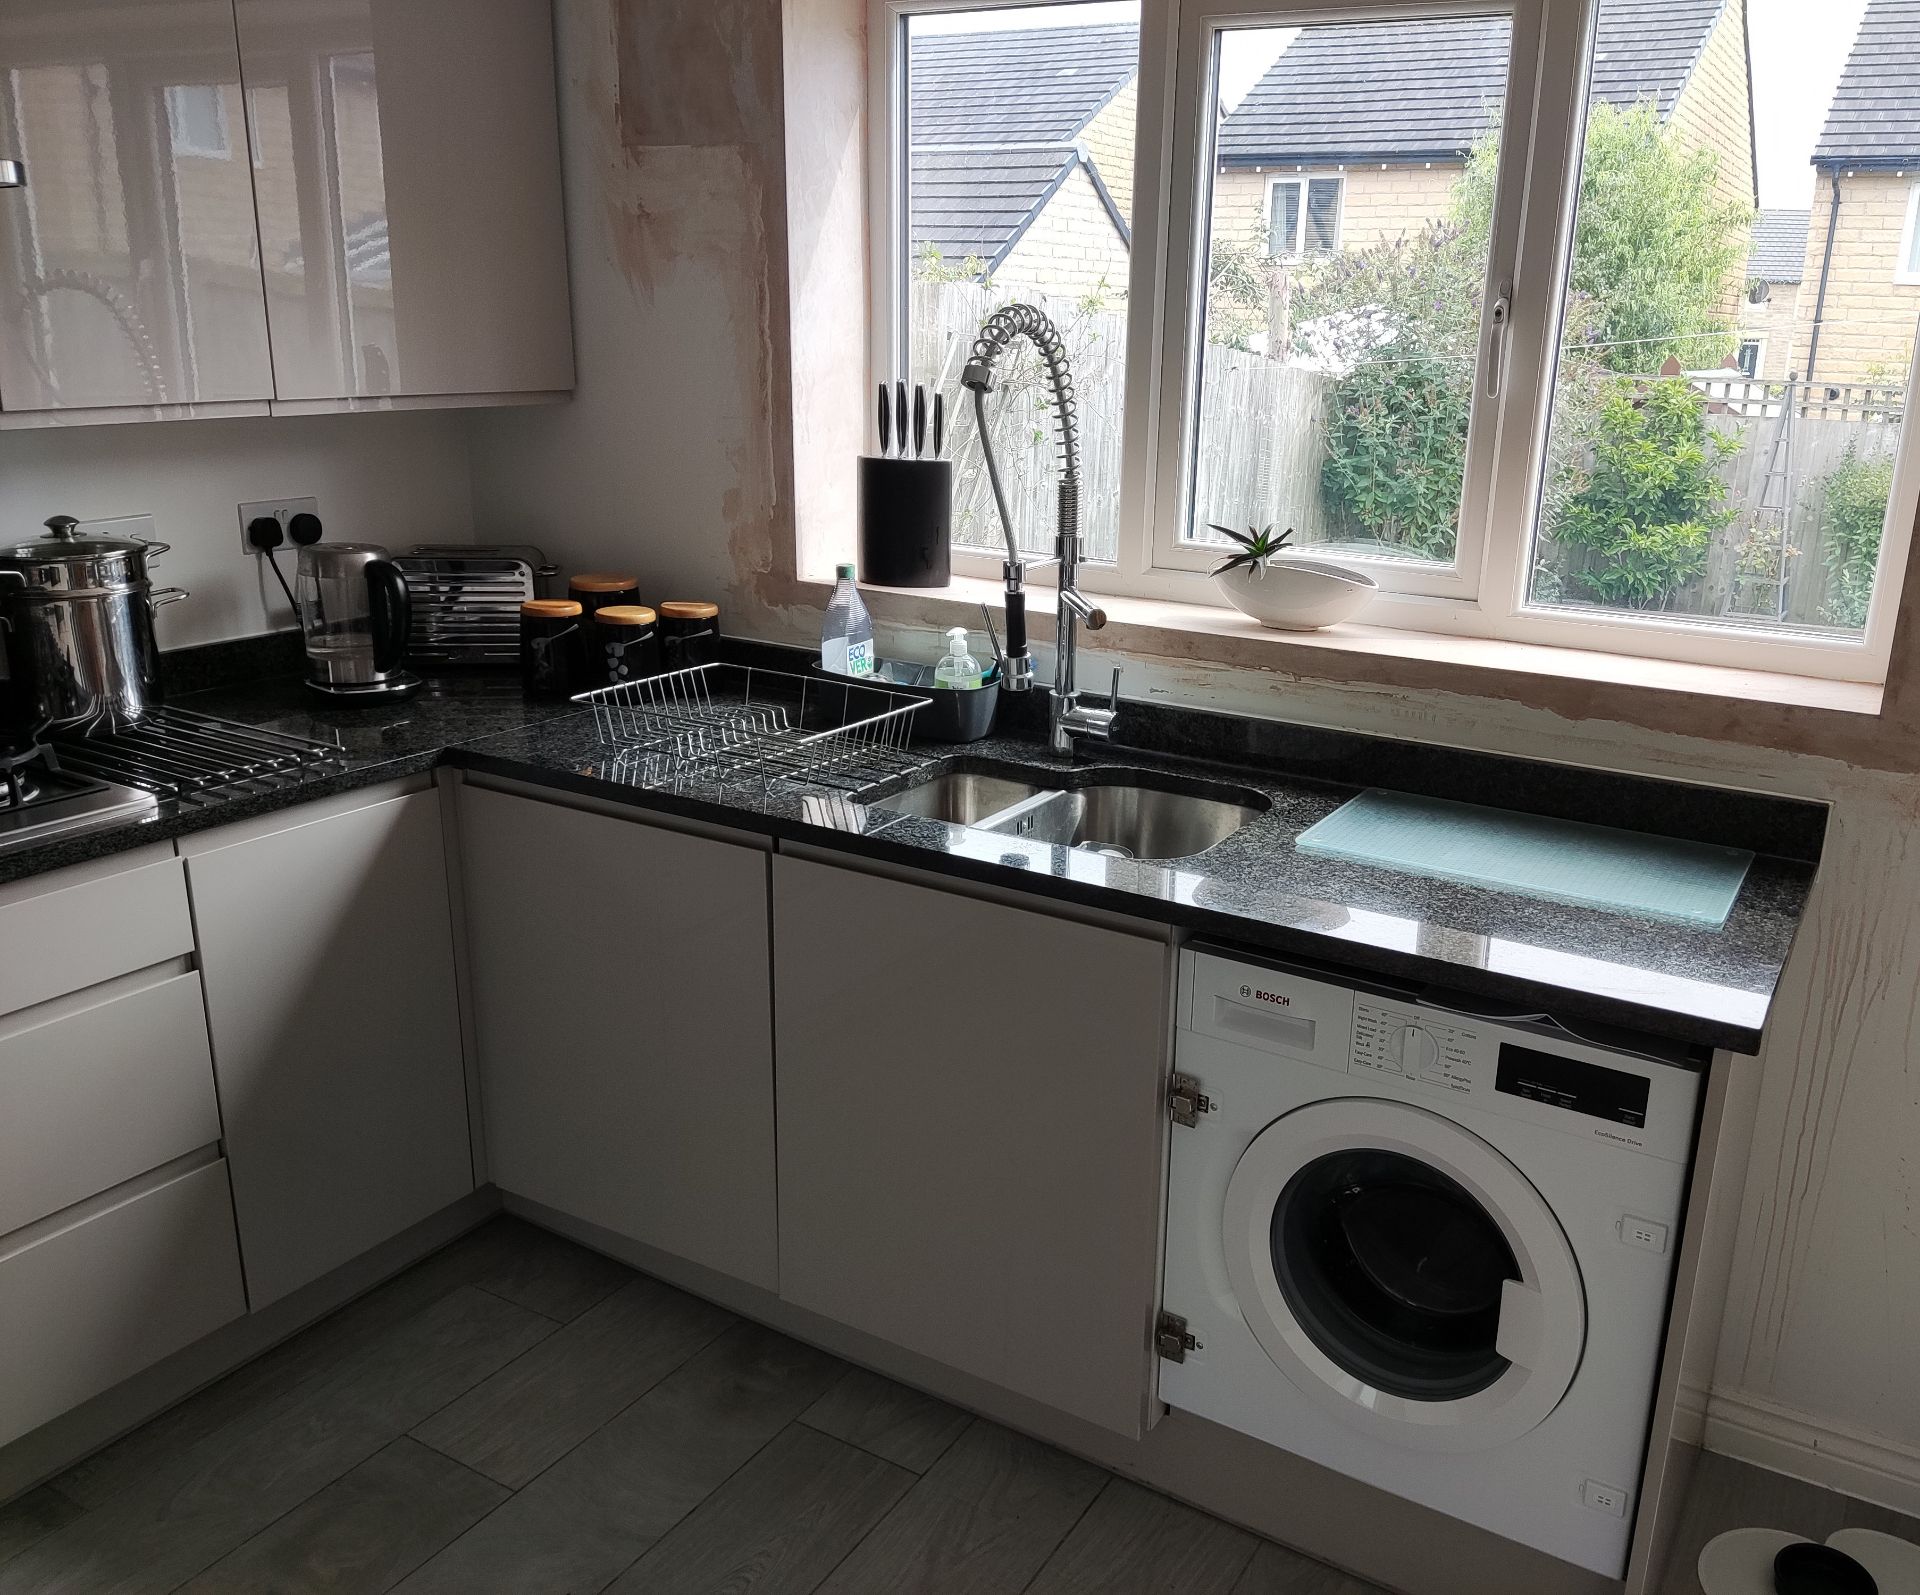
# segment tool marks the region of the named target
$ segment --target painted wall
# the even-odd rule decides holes
[[[55,512],[87,520],[151,513],[157,537],[173,546],[156,566],[156,579],[190,589],[191,599],[161,608],[156,626],[163,649],[249,635],[293,625],[293,616],[263,560],[241,553],[238,503],[314,495],[329,539],[374,541],[396,549],[422,541],[468,541],[472,526],[466,423],[463,412],[396,412],[383,414],[80,426],[0,432],[0,527],[7,538],[29,536]],[[291,582],[292,558],[282,553],[281,565]]]
[[[716,595],[736,632],[798,642],[818,634],[820,591],[794,579],[793,399],[864,416],[864,383],[808,388],[829,358],[863,343],[863,287],[819,262],[850,258],[815,208],[787,260],[777,10],[762,0],[559,0],[571,249],[581,358],[581,397],[570,407],[475,417],[475,501],[482,534],[534,537],[574,565],[632,564],[652,592]],[[1295,678],[1276,671],[1133,657],[1128,693],[1501,752],[1828,799],[1835,805],[1830,849],[1762,1060],[1764,1096],[1709,1434],[1720,1447],[1810,1471],[1912,1509],[1920,1508],[1920,1381],[1912,1367],[1913,1324],[1920,1321],[1920,906],[1920,747],[1884,747],[1859,762],[1710,741],[1696,724],[1649,732],[1596,717],[1582,688],[1549,682],[1506,702],[1449,690]],[[830,83],[810,75],[803,112],[831,127],[830,160],[816,150],[784,177],[801,187],[816,166],[839,184],[857,120],[857,66]],[[833,458],[806,462],[828,512],[798,527],[808,546],[839,536],[853,449],[843,437]],[[932,655],[939,623],[922,607],[879,600],[884,644]],[[859,0],[805,0],[800,12],[856,51]],[[1920,647],[1897,653],[1901,690],[1920,690]],[[676,93],[653,83],[647,61],[673,61]]]

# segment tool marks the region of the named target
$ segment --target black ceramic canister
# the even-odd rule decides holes
[[[712,663],[717,659],[720,634],[720,610],[718,605],[707,601],[667,600],[659,605],[659,627],[664,668],[671,671]]]
[[[541,599],[524,602],[520,608],[520,658],[524,690],[530,695],[545,698],[567,698],[593,684],[587,679],[585,621],[581,604],[570,600]]]
[[[859,460],[858,493],[858,577],[862,583],[909,588],[942,588],[951,584],[952,461],[945,459],[864,457]]]
[[[661,673],[661,648],[655,610],[641,605],[615,605],[599,609],[592,617],[592,667],[599,683],[613,685]]]
[[[600,609],[605,607],[636,605],[640,603],[639,580],[637,576],[614,572],[588,572],[575,575],[569,581],[569,597],[581,604],[588,620]]]

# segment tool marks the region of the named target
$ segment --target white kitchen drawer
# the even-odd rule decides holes
[[[6,1444],[242,1315],[245,1303],[225,1162],[215,1161],[143,1190],[65,1227],[52,1227],[0,1255],[0,1445]]]
[[[0,1021],[0,1236],[219,1140],[220,1130],[199,974],[185,972],[81,1006],[69,999],[15,1021]]]
[[[7,1014],[191,952],[194,942],[182,863],[164,856],[154,863],[110,873],[87,865],[47,877],[42,890],[10,890],[0,897],[0,946],[8,950],[0,963],[0,1014]],[[21,886],[41,887],[35,880]]]

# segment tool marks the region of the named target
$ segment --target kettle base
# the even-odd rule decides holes
[[[324,682],[308,678],[306,684],[309,690],[336,703],[342,703],[403,700],[417,693],[424,684],[421,677],[410,671],[401,670],[390,673],[385,680],[363,683],[346,683]]]

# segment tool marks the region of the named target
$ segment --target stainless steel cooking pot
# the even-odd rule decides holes
[[[159,700],[159,661],[153,621],[158,606],[189,596],[184,589],[153,587],[147,563],[169,546],[146,538],[78,537],[75,518],[58,514],[47,521],[48,536],[0,548],[0,622],[5,622],[8,671],[24,685],[39,726],[108,729],[136,720]]]

